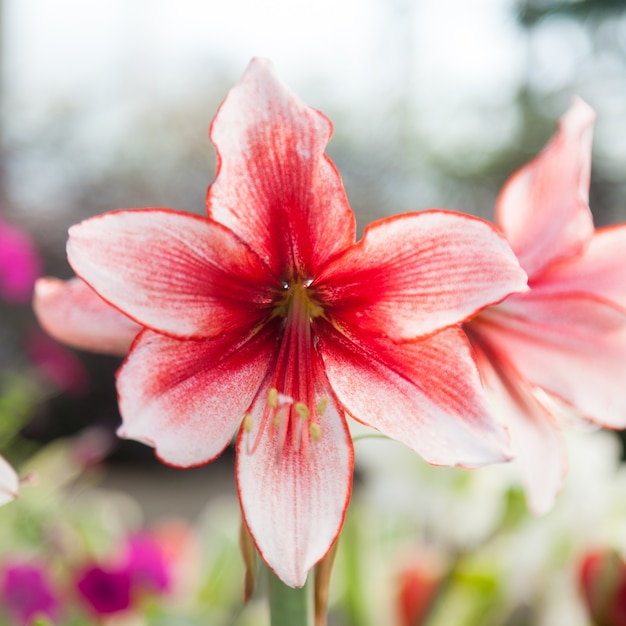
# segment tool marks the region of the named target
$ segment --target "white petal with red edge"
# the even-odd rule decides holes
[[[543,515],[552,508],[557,494],[561,490],[568,463],[565,445],[559,428],[550,414],[534,395],[531,386],[505,363],[498,361],[492,365],[489,359],[479,351],[478,356],[479,368],[495,410],[507,426],[511,437],[511,446],[516,462],[520,470],[529,508],[534,515]]]
[[[238,490],[245,521],[263,559],[282,581],[293,588],[304,585],[308,571],[327,553],[341,530],[350,496],[354,458],[351,438],[341,410],[329,392],[327,382],[318,370],[315,393],[316,402],[326,399],[326,408],[319,420],[321,434],[318,441],[311,441],[308,449],[295,449],[292,437],[287,437],[281,451],[278,441],[279,431],[270,420],[260,434],[260,440],[256,449],[252,445],[258,435],[267,396],[267,389],[251,410],[252,429],[248,432],[242,431],[238,439],[236,461]]]
[[[123,437],[138,440],[154,447],[160,459],[173,466],[187,467],[205,463],[215,458],[230,442],[265,375],[276,345],[270,334],[260,333],[249,338],[228,336],[204,341],[180,341],[147,330],[140,334],[118,376],[119,405],[123,420],[119,433]]]
[[[598,229],[583,253],[564,262],[554,264],[541,274],[533,284],[533,293],[542,297],[549,294],[569,294],[588,295],[616,305],[626,312],[626,225],[622,224]]]
[[[488,305],[500,301],[511,293],[527,290],[526,276],[505,240],[489,223],[473,217],[447,211],[427,211],[388,218],[367,226],[363,239],[327,266],[315,280],[312,287],[318,293],[328,315],[352,326],[399,340],[427,336],[443,328],[466,320]]]
[[[538,297],[531,292],[528,297],[508,299],[501,307],[491,309],[471,323],[480,325],[480,333],[503,354],[522,377],[574,407],[584,417],[609,428],[626,428],[626,398],[623,373],[626,362],[626,317],[621,310],[590,298],[570,296]]]
[[[18,497],[19,493],[19,479],[14,469],[4,458],[0,456],[0,505],[4,505]]]
[[[457,466],[470,468],[509,459],[507,434],[492,414],[486,399],[467,339],[460,329],[452,328],[420,342],[396,344],[386,339],[361,336],[352,340],[327,326],[319,329],[319,347],[331,386],[344,407],[354,418],[407,445],[432,464]]]
[[[255,250],[274,272],[287,279],[284,273],[306,279],[314,276],[321,263],[353,242],[355,237],[355,223],[339,174],[323,151],[332,133],[331,123],[324,115],[304,104],[275,76],[271,63],[262,59],[253,59],[239,83],[232,89],[216,115],[211,128],[211,137],[218,154],[218,174],[207,195],[207,213],[234,231]]]
[[[496,220],[503,230],[508,241],[531,279],[552,262],[574,256],[580,253],[593,235],[593,221],[588,205],[591,159],[592,128],[595,117],[594,111],[580,99],[576,99],[566,114],[561,118],[558,130],[550,142],[538,156],[521,168],[507,181],[498,198],[496,209]]]
[[[109,212],[71,227],[68,245],[68,258],[73,268],[101,297],[144,326],[179,338],[199,338],[217,336],[235,329],[249,326],[266,314],[264,309],[272,298],[271,289],[279,286],[255,254],[226,228],[205,218],[163,209]]]
[[[77,278],[66,281],[48,277],[38,279],[35,285],[33,307],[41,327],[54,339],[74,347],[95,352],[118,355],[126,355],[133,340],[141,329],[139,325],[100,298],[83,280]]]

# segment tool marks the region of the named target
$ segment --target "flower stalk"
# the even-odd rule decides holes
[[[270,610],[270,626],[313,626],[313,612],[312,593],[310,583],[310,576],[302,588],[292,588],[281,581],[269,568],[265,566],[268,582],[268,591]]]

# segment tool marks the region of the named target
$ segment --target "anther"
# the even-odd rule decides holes
[[[314,422],[312,422],[309,426],[309,432],[310,436],[313,441],[318,441],[321,439],[322,431],[321,433],[321,428],[318,423]]]
[[[295,402],[294,407],[295,411],[300,418],[304,420],[309,419],[310,415],[310,411],[308,407],[304,403],[300,402]]]
[[[323,416],[326,411],[328,407],[329,400],[327,396],[323,396],[317,403],[315,408],[316,412],[317,415],[322,416]]]
[[[270,408],[274,409],[278,407],[278,390],[274,387],[273,387],[269,389],[268,394],[267,403]]]
[[[252,430],[253,426],[253,419],[251,414],[247,412],[244,416],[243,421],[243,425],[244,431],[248,433]]]

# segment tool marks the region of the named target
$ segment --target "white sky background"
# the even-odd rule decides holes
[[[234,84],[253,55],[271,57],[281,78],[308,103],[328,113],[343,111],[341,132],[357,137],[365,148],[381,140],[396,141],[391,132],[399,101],[403,101],[405,120],[434,153],[465,165],[487,153],[515,141],[518,122],[513,102],[518,85],[531,65],[535,84],[550,90],[581,75],[579,94],[601,111],[596,136],[614,134],[612,120],[625,119],[624,77],[600,95],[586,89],[584,57],[590,49],[583,28],[548,20],[529,41],[513,17],[513,0],[4,0],[4,131],[9,138],[29,133],[52,103],[66,103],[83,116],[79,136],[72,137],[84,153],[84,169],[100,167],[120,137],[129,137],[131,116],[178,99],[189,98],[217,82]],[[18,203],[37,204],[45,194],[48,207],[63,203],[61,179],[54,180],[54,168],[39,169],[36,178],[16,165],[8,182]],[[619,167],[626,164],[626,142],[607,141],[605,151]],[[555,118],[566,110],[573,92],[552,106]],[[214,111],[208,111],[198,131],[204,137]]]
[[[519,37],[506,0],[268,0],[5,0],[6,62],[5,81],[11,96],[23,109],[57,98],[81,102],[143,98],[170,98],[195,89],[200,81],[211,81],[218,74],[231,73],[234,81],[252,56],[268,56],[275,62],[279,75],[309,103],[319,106],[334,100],[350,110],[356,125],[366,121],[376,124],[377,109],[384,115],[387,100],[399,90],[408,90],[422,116],[442,117],[450,104],[493,97],[495,85],[499,99],[510,97],[510,87],[515,85],[521,68]]]

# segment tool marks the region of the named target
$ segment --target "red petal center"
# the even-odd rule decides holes
[[[265,429],[269,428],[278,431],[278,455],[280,456],[287,440],[297,450],[301,450],[305,455],[309,453],[311,444],[323,436],[319,420],[326,410],[327,400],[315,403],[314,373],[316,366],[317,353],[314,348],[314,337],[311,323],[314,318],[323,315],[323,308],[316,298],[314,290],[309,287],[311,281],[286,284],[275,305],[274,316],[282,318],[279,344],[275,359],[270,368],[271,382],[261,423],[254,441],[249,441],[249,451],[253,454]],[[249,432],[253,430],[252,415],[247,413],[242,426]]]

